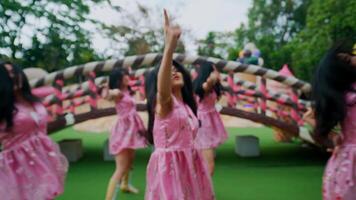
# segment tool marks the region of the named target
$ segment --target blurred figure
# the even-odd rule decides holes
[[[117,122],[112,129],[109,140],[109,148],[110,154],[115,156],[116,165],[116,169],[109,182],[106,196],[106,200],[115,200],[119,187],[123,192],[136,193],[140,192],[136,188],[129,184],[129,172],[132,167],[135,153],[135,149],[143,148],[148,145],[144,136],[146,131],[142,120],[136,110],[136,106],[135,101],[132,95],[135,94],[130,90],[128,71],[124,69],[114,69],[109,76],[109,90],[104,90],[104,98],[114,101],[116,105],[116,109],[118,116]]]
[[[356,124],[356,56],[353,52],[353,45],[355,41],[345,41],[337,44],[328,51],[321,60],[314,76],[313,85],[313,98],[315,102],[315,116],[316,122],[315,133],[317,137],[326,138],[331,138],[334,143],[335,149],[332,156],[328,162],[324,173],[323,182],[323,200],[330,200],[340,199],[345,200],[354,200],[356,192]],[[341,127],[341,134],[330,134],[335,126],[340,123]]]
[[[239,60],[241,63],[246,64],[258,65],[258,58],[254,56],[252,56],[252,52],[249,50],[244,50],[243,58]]]
[[[36,97],[32,95],[28,81],[23,71],[14,64],[1,62],[0,65],[0,78],[1,82],[0,87],[0,140],[2,144],[2,150],[0,153],[0,197],[5,199],[22,200],[28,199],[29,200],[51,200],[63,193],[64,187],[64,183],[68,167],[68,163],[65,157],[61,153],[57,144],[52,141],[47,135],[47,113],[45,108]]]
[[[222,92],[221,89],[222,87],[220,83],[219,77],[219,73],[211,62],[202,62],[199,67],[198,76],[194,81],[193,85],[194,87],[194,91],[197,97],[198,107],[198,118],[200,121],[201,126],[198,130],[197,136],[195,139],[195,144],[196,148],[202,150],[203,155],[208,164],[209,171],[211,175],[213,175],[215,166],[214,157],[214,150],[226,140],[227,140],[228,136],[223,123],[220,116],[219,112],[216,110],[215,105],[220,97]]]

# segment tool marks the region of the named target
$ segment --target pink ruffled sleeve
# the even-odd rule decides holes
[[[43,98],[51,94],[54,94],[55,93],[55,89],[51,86],[45,86],[41,87],[32,89],[32,93],[36,96],[40,98]]]

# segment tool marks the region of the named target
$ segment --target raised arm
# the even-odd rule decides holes
[[[207,80],[203,85],[203,89],[205,93],[205,94],[210,92],[213,88],[215,84],[219,81],[219,72],[215,69],[210,75]]]
[[[31,90],[33,95],[34,95],[40,98],[44,98],[49,95],[54,93],[55,91],[54,87],[50,86],[42,86],[44,87],[35,88]]]
[[[158,74],[157,87],[158,92],[157,97],[157,108],[158,114],[162,117],[166,116],[171,111],[172,107],[172,101],[171,97],[172,93],[172,87],[171,83],[172,79],[173,54],[176,48],[178,40],[181,34],[181,30],[179,26],[171,26],[166,10],[164,10],[164,25],[165,45],[161,64],[159,70]]]
[[[121,100],[123,96],[122,92],[118,89],[110,89],[107,87],[103,88],[103,89],[101,93],[101,97],[107,100],[112,101],[116,101],[116,102]]]
[[[307,112],[304,113],[303,118],[304,121],[314,128],[315,128],[316,124],[315,119],[314,112],[313,110],[309,108],[307,111]]]

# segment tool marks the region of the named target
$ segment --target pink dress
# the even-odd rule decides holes
[[[150,158],[147,168],[147,181],[145,199],[148,200],[211,200],[215,199],[210,176],[206,165],[200,152],[194,148],[194,137],[196,134],[199,122],[189,107],[173,98],[174,104],[173,110],[166,118],[160,118],[156,114],[153,133],[154,137],[155,149]]]
[[[195,145],[197,149],[203,149],[216,148],[225,141],[229,137],[225,129],[219,113],[215,108],[215,104],[217,100],[217,96],[215,92],[211,92],[207,96],[206,95],[202,101],[198,100],[198,118],[201,122],[201,126],[198,130],[197,136],[195,140]]]
[[[349,106],[347,109],[347,115],[342,125],[342,133],[344,137],[343,143],[338,151],[332,155],[327,164],[323,179],[323,200],[356,200],[356,92],[351,92],[346,95],[346,101]],[[354,89],[356,89],[356,84],[354,84]]]
[[[0,198],[8,200],[49,200],[54,198],[63,192],[65,179],[68,167],[68,163],[65,157],[61,154],[57,144],[52,141],[46,134],[47,130],[47,114],[45,108],[37,102],[34,106],[35,113],[29,108],[21,104],[16,104],[17,112],[14,116],[14,122],[13,127],[5,131],[5,124],[1,123],[0,136],[3,150],[0,153]]]
[[[111,134],[109,140],[109,147],[111,155],[115,155],[119,153],[124,149],[134,149],[143,148],[147,146],[146,140],[144,136],[145,128],[142,120],[138,114],[136,110],[136,105],[133,97],[127,92],[123,92],[124,95],[120,101],[116,105],[116,109],[118,116],[117,122],[111,130]]]

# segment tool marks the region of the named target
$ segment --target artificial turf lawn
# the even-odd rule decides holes
[[[286,144],[274,142],[271,129],[267,128],[233,128],[228,129],[230,136],[228,141],[217,150],[216,169],[213,179],[216,196],[218,200],[321,200],[321,180],[325,163],[327,158],[316,149],[301,147],[300,143]],[[82,138],[84,145],[84,156],[79,162],[71,163],[65,187],[65,193],[57,199],[59,200],[100,200],[104,199],[107,183],[115,167],[114,162],[107,162],[103,161],[103,144],[108,134],[83,133],[74,131],[72,128],[68,128],[54,134],[50,137],[57,141],[66,138]],[[145,172],[150,153],[149,149],[137,151],[132,180],[133,184],[141,190],[139,195],[124,194],[120,193],[117,198],[120,200],[144,200],[145,178]],[[234,152],[234,143],[236,135],[248,135],[255,135],[260,138],[261,156],[257,158],[239,158]]]

